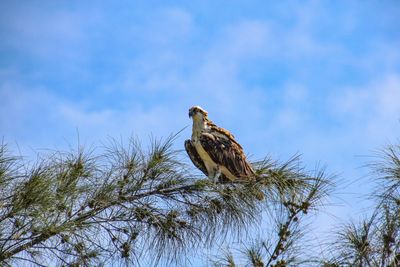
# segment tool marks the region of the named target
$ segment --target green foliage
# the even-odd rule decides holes
[[[298,155],[283,164],[267,159],[253,163],[257,176],[254,181],[217,184],[204,177],[197,176],[192,173],[193,167],[186,164],[181,151],[172,150],[173,136],[164,141],[152,141],[150,147],[146,149],[133,139],[127,145],[112,140],[102,154],[80,148],[75,152],[56,152],[43,155],[34,165],[19,157],[13,157],[3,143],[0,148],[0,265],[9,266],[19,265],[24,262],[32,265],[87,266],[115,263],[131,265],[150,264],[177,264],[190,251],[238,241],[249,228],[257,225],[261,219],[269,226],[262,230],[263,236],[249,244],[241,244],[244,248],[235,252],[230,246],[213,260],[215,266],[266,266],[273,267],[296,266],[322,266],[326,267],[349,266],[400,266],[400,146],[391,146],[385,149],[377,161],[369,165],[378,183],[377,190],[372,194],[377,203],[373,214],[358,223],[353,222],[343,225],[336,234],[337,238],[329,244],[323,244],[325,249],[329,250],[331,257],[327,259],[309,253],[315,252],[310,246],[305,222],[323,206],[334,187],[332,177],[325,174],[322,168],[309,173],[303,168]]]
[[[271,227],[262,230],[264,239],[255,240],[250,246],[246,244],[241,244],[246,248],[238,255],[238,259],[234,259],[231,252],[226,253],[225,257],[215,260],[214,264],[217,266],[251,266],[255,267],[264,266],[278,267],[291,266],[298,266],[302,264],[309,266],[315,259],[306,258],[307,251],[309,247],[303,240],[307,228],[301,223],[311,211],[316,211],[321,207],[333,188],[333,181],[332,177],[326,175],[323,169],[319,169],[312,173],[306,172],[302,166],[299,157],[297,156],[282,164],[274,162],[268,159],[255,163],[258,177],[257,182],[253,186],[260,185],[259,190],[263,190],[266,197],[265,205],[269,216],[263,219],[268,221]]]
[[[209,246],[216,241],[222,241],[227,237],[237,237],[260,218],[261,212],[267,202],[279,202],[295,188],[300,186],[295,175],[286,166],[276,167],[267,176],[262,173],[268,172],[270,161],[257,162],[257,169],[260,174],[257,182],[216,184],[205,178],[193,175],[190,167],[181,160],[181,151],[172,150],[173,136],[164,141],[153,141],[148,149],[144,149],[136,140],[132,140],[126,145],[112,140],[103,153],[99,154],[79,148],[77,152],[56,152],[43,155],[37,164],[32,165],[20,158],[10,156],[4,144],[0,147],[0,181],[1,185],[0,214],[0,260],[3,265],[18,265],[24,261],[41,265],[55,264],[69,266],[90,266],[102,263],[117,262],[132,264],[139,264],[143,258],[152,260],[151,264],[157,264],[161,259],[165,262],[179,261],[184,253],[200,246]]]
[[[389,146],[379,154],[379,160],[368,165],[369,166],[378,183],[377,191],[373,194],[376,202],[376,207],[371,217],[363,220],[359,223],[353,223],[345,224],[338,233],[338,238],[331,246],[331,254],[334,256],[328,262],[334,266],[369,266],[374,267],[383,266],[387,266],[391,267],[400,266],[400,165],[400,146]]]

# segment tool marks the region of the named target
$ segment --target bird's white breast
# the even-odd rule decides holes
[[[204,149],[201,144],[199,140],[194,140],[194,145],[201,159],[202,159],[209,174],[214,173],[217,168],[218,168],[217,164],[213,161],[209,155]]]

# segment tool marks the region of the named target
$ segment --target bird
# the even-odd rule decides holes
[[[194,165],[210,179],[215,182],[233,182],[250,181],[255,179],[255,172],[245,155],[242,146],[237,142],[232,134],[227,130],[217,126],[208,117],[208,112],[203,109],[199,106],[194,106],[189,109],[189,116],[193,121],[191,139],[186,140],[184,144],[186,152]]]

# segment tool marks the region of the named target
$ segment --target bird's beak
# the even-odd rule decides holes
[[[189,118],[193,117],[194,113],[193,110],[189,110]]]

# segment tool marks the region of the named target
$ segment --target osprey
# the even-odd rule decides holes
[[[193,120],[192,134],[191,139],[185,141],[185,148],[193,164],[211,179],[215,182],[219,181],[223,182],[232,181],[243,181],[250,180],[255,178],[255,173],[252,167],[247,160],[242,148],[240,144],[235,140],[233,135],[228,131],[215,125],[213,122],[208,119],[208,113],[199,106],[195,106],[189,109],[189,115]]]

